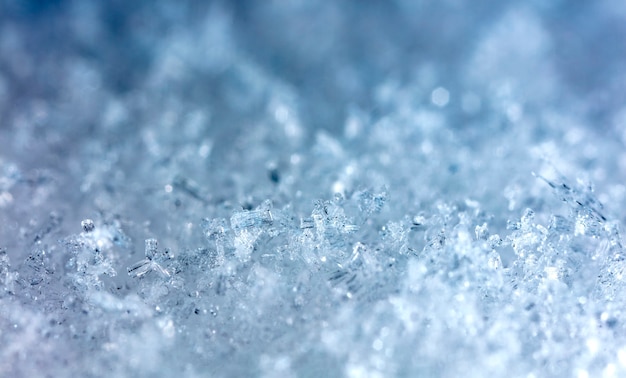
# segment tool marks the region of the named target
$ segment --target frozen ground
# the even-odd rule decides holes
[[[621,236],[626,219],[626,5],[622,0],[572,1],[220,1],[0,1],[0,377],[319,377],[626,377],[626,259]]]

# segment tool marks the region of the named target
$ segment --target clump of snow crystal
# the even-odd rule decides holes
[[[626,254],[622,235],[626,215],[625,6],[610,0],[582,4],[558,1],[517,3],[454,1],[335,2],[303,0],[292,2],[71,2],[3,2],[0,6],[0,376],[162,377],[301,376],[360,377],[426,376],[617,377],[626,375]]]

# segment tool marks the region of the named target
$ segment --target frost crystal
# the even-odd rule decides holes
[[[15,284],[19,277],[19,275],[17,272],[11,271],[11,267],[8,258],[6,249],[0,247],[0,281],[2,284],[5,292],[12,294],[16,293],[15,292]]]
[[[623,237],[626,209],[626,2],[615,0],[577,1],[320,1],[13,1],[0,1],[0,377],[626,377],[626,254]]]
[[[135,277],[140,278],[150,272],[155,271],[163,277],[170,277],[171,273],[162,266],[170,259],[169,252],[166,250],[159,252],[156,239],[145,239],[145,254],[146,258],[133,264],[127,268],[128,274]]]
[[[233,230],[238,231],[248,228],[272,224],[271,201],[266,201],[255,210],[237,212],[233,214],[230,220],[231,226]]]

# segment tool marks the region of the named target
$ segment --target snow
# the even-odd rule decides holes
[[[618,1],[602,0],[587,4],[568,2],[373,1],[213,2],[175,1],[102,2],[69,0],[41,3],[6,1],[0,4],[0,377],[149,377],[160,376],[363,377],[424,376],[447,377],[617,377],[626,375],[626,262],[622,236],[626,215],[626,107],[625,5]]]

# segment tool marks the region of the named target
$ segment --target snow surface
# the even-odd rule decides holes
[[[5,377],[576,377],[626,377],[626,259],[622,237],[626,216],[626,5],[622,0],[581,1],[419,0],[372,1],[30,1],[0,0],[0,376]]]

